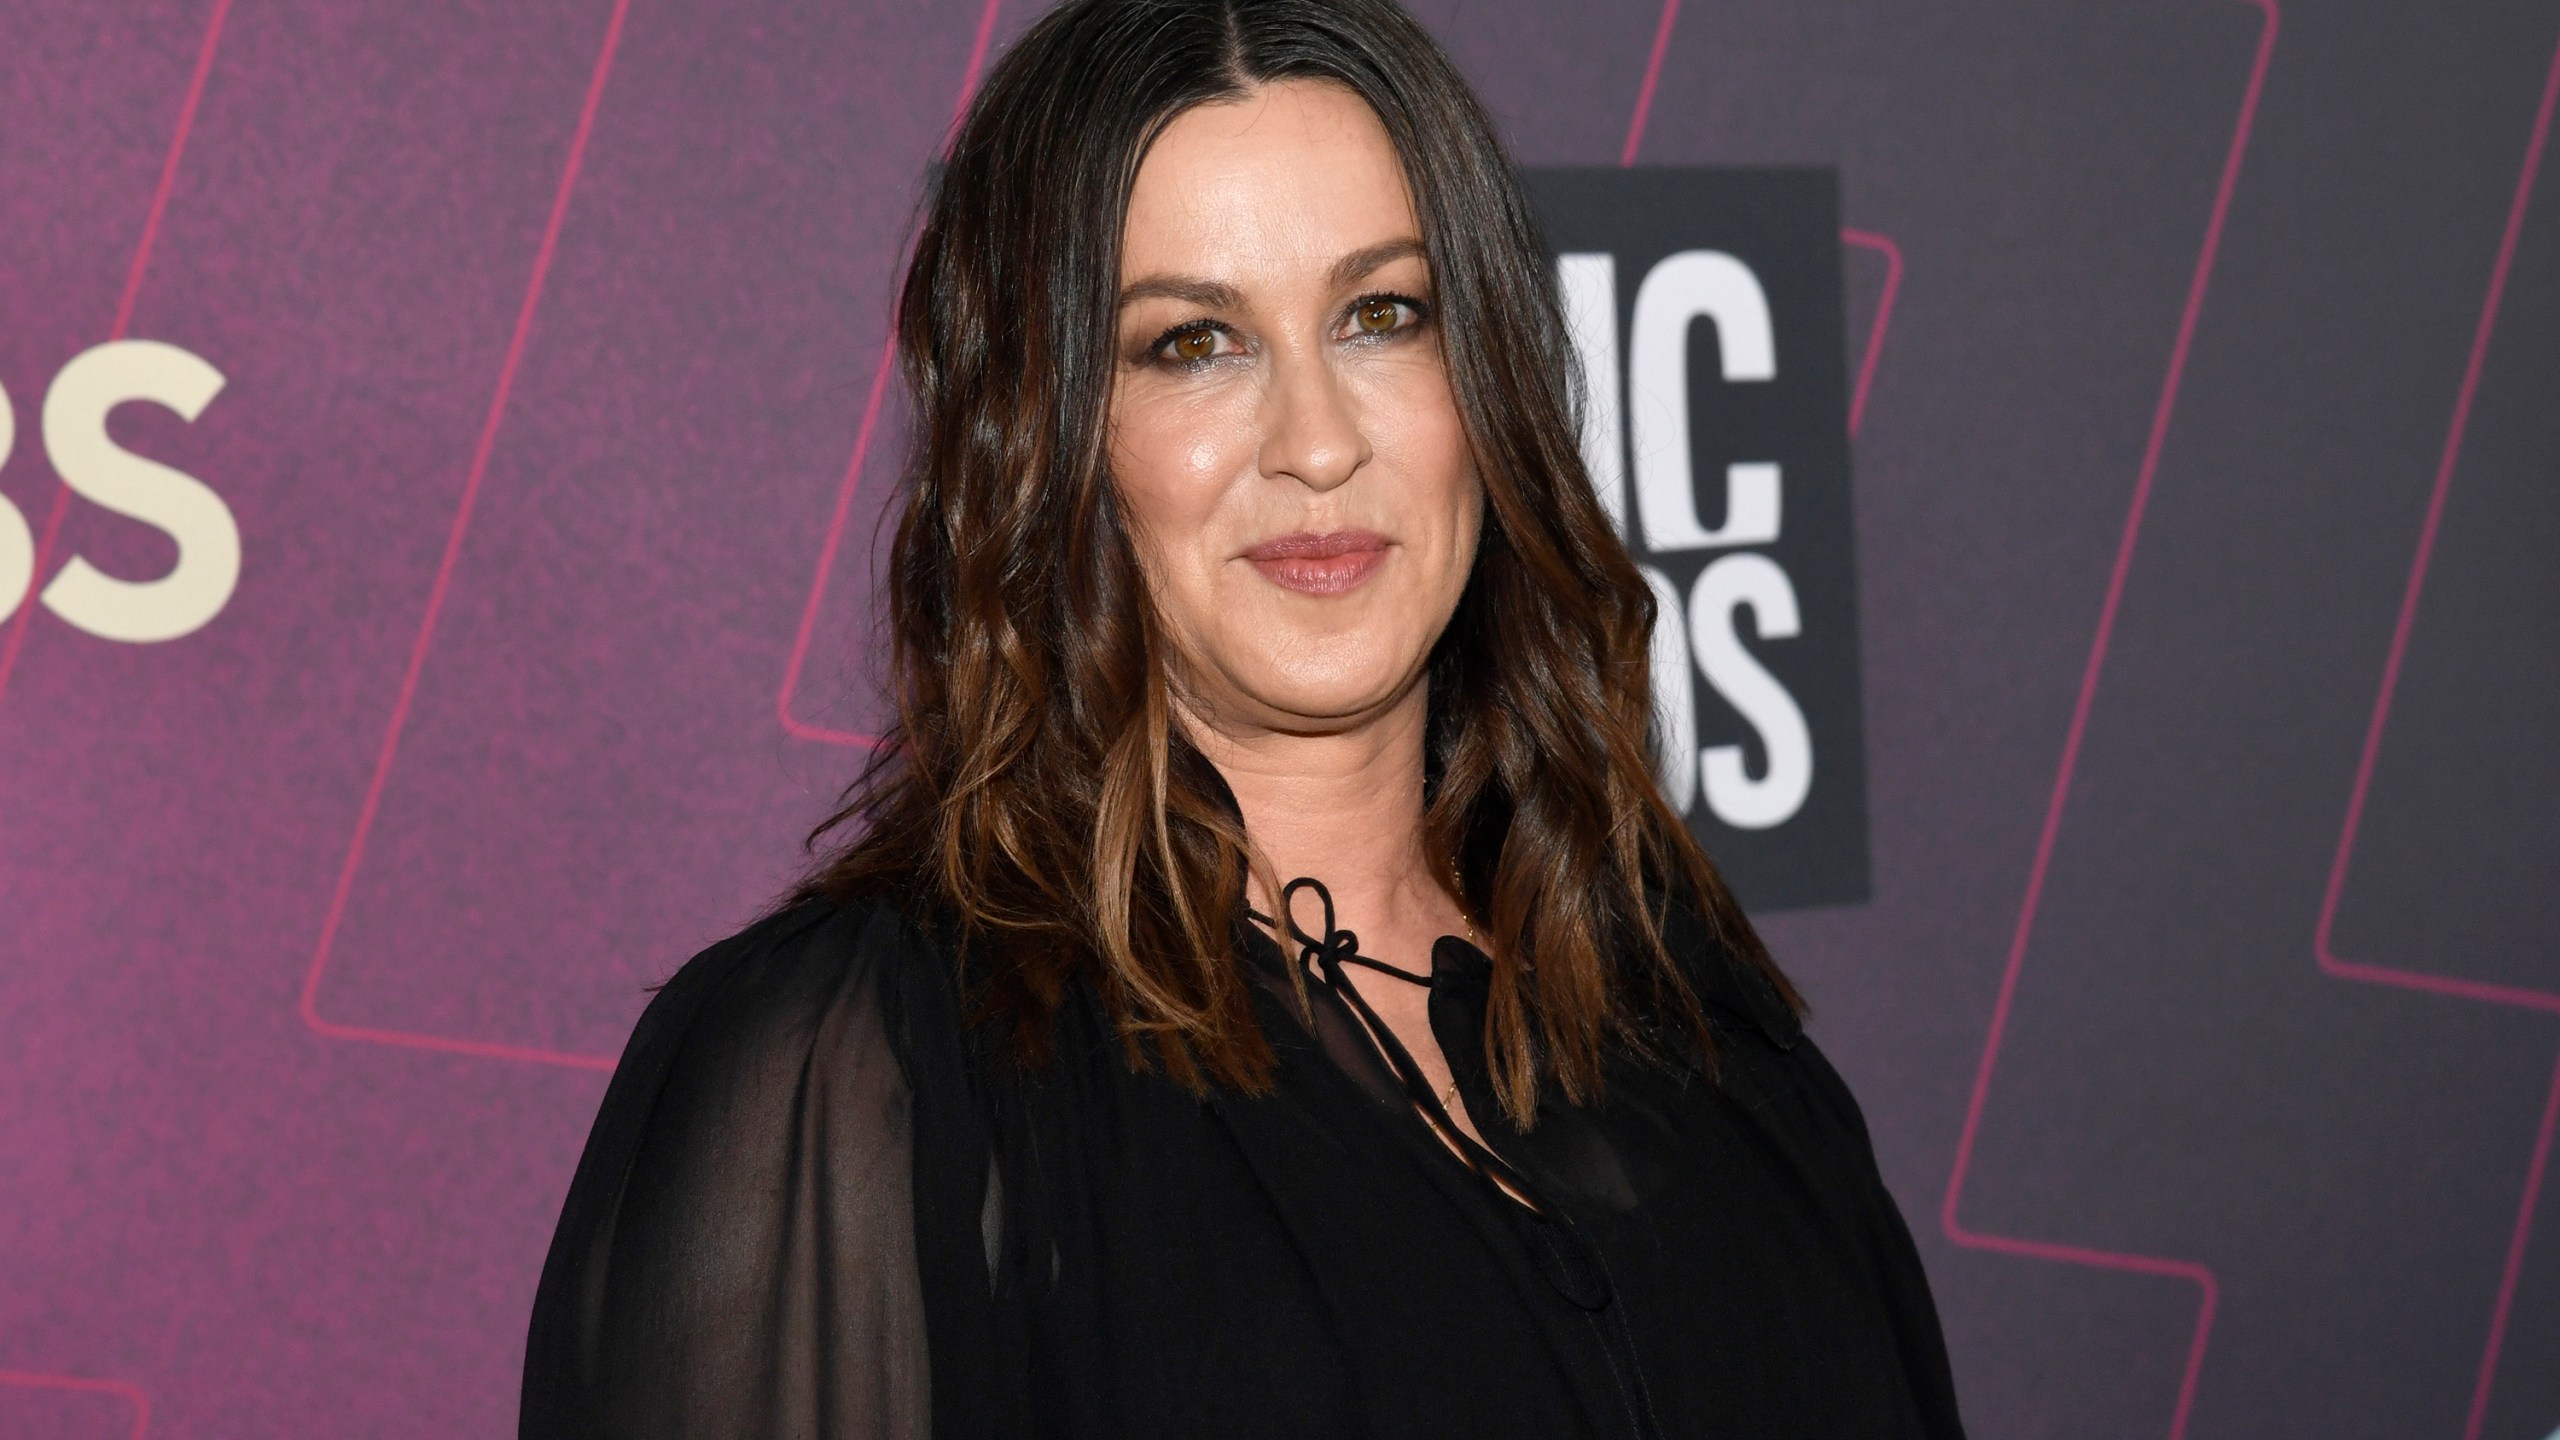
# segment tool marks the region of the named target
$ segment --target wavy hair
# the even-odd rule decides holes
[[[1545,1077],[1577,1104],[1597,1095],[1612,1038],[1660,1055],[1666,1020],[1712,1066],[1713,1046],[1696,994],[1663,941],[1667,906],[1684,905],[1793,1008],[1798,1000],[1652,776],[1649,647],[1655,600],[1594,494],[1578,449],[1579,378],[1531,209],[1491,123],[1450,61],[1394,0],[1064,0],[1013,44],[967,110],[930,191],[897,308],[897,349],[915,420],[886,582],[887,676],[897,721],[812,845],[842,833],[801,894],[897,893],[958,933],[974,1018],[1002,1025],[1010,1049],[1036,1063],[1071,985],[1093,984],[1135,1065],[1160,1064],[1183,1085],[1267,1089],[1274,1061],[1236,957],[1236,926],[1255,859],[1230,796],[1173,719],[1166,631],[1154,609],[1107,469],[1105,435],[1121,230],[1139,161],[1175,115],[1287,78],[1335,82],[1369,103],[1400,153],[1434,279],[1444,360],[1485,491],[1485,521],[1472,576],[1429,662],[1424,851],[1452,876],[1494,962],[1485,1057],[1503,1109],[1526,1127]]]

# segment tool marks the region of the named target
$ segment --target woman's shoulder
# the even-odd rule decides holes
[[[916,1003],[941,972],[938,946],[893,897],[876,895],[844,899],[811,896],[788,903],[690,957],[658,989],[634,1029],[620,1068],[650,1076],[674,1069],[769,1072],[855,1060],[883,1040],[899,1052],[918,1018],[943,1008]]]
[[[801,900],[762,918],[686,960],[646,1006],[594,1118],[546,1261],[527,1344],[524,1435],[671,1435],[772,1429],[752,1421],[762,1405],[797,1406],[784,1412],[846,1417],[872,1400],[864,1384],[888,1380],[902,1405],[917,1382],[905,1349],[847,1381],[807,1356],[861,1351],[886,1323],[895,1335],[921,1334],[912,1185],[927,1128],[921,1113],[945,1088],[900,1052],[903,975],[931,968],[926,944],[893,903]],[[802,1384],[824,1393],[784,1394]]]
[[[1665,932],[1666,946],[1690,983],[1719,1038],[1718,1084],[1750,1096],[1756,1105],[1782,1093],[1794,1095],[1811,1107],[1801,1113],[1857,1166],[1862,1182],[1881,1195],[1863,1110],[1841,1073],[1807,1030],[1801,1011],[1782,991],[1770,971],[1746,958],[1697,911],[1674,905]]]
[[[1779,1050],[1792,1050],[1804,1039],[1802,1017],[1767,970],[1746,956],[1694,906],[1674,902],[1664,908],[1663,944],[1713,1024],[1728,1034],[1738,1030],[1757,1035]]]

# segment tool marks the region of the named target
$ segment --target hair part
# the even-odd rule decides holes
[[[1596,1097],[1611,1040],[1657,1055],[1663,1016],[1712,1065],[1713,1045],[1697,997],[1664,943],[1667,905],[1690,907],[1731,954],[1802,1006],[1652,776],[1649,644],[1656,602],[1592,489],[1578,448],[1579,376],[1531,207],[1490,121],[1439,46],[1392,0],[1067,0],[1033,25],[994,68],[963,119],[931,191],[897,308],[897,350],[916,419],[885,587],[894,725],[839,809],[810,839],[856,829],[801,886],[802,895],[895,891],[957,932],[974,1018],[999,1025],[1028,1064],[1044,1059],[1051,1018],[1078,980],[1094,985],[1134,1065],[1160,1064],[1183,1085],[1267,1089],[1275,1060],[1233,949],[1254,852],[1224,784],[1174,721],[1169,648],[1107,471],[1106,434],[1122,225],[1141,158],[1176,115],[1286,79],[1340,83],[1373,108],[1401,156],[1435,283],[1443,359],[1484,488],[1485,521],[1472,574],[1429,663],[1424,849],[1454,879],[1494,961],[1485,1055],[1503,1110],[1525,1128],[1550,1077],[1573,1103]]]

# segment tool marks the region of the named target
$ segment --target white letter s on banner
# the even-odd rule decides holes
[[[123,340],[97,345],[76,357],[54,378],[42,410],[45,447],[64,484],[90,502],[163,530],[177,543],[178,561],[166,576],[142,583],[115,579],[76,555],[44,589],[41,601],[62,619],[100,638],[139,643],[175,639],[202,627],[223,608],[237,584],[241,559],[239,531],[233,515],[217,493],[195,477],[118,447],[106,432],[108,412],[130,400],[153,400],[192,423],[224,385],[222,373],[184,349],[155,340]]]

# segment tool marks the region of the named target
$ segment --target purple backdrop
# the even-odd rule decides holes
[[[862,753],[872,536],[900,433],[882,369],[887,289],[924,162],[976,74],[1037,7],[1031,0],[426,0],[9,0],[0,11],[0,369],[14,425],[0,492],[28,522],[40,591],[74,555],[136,580],[179,561],[167,534],[65,492],[44,401],[75,356],[117,339],[180,346],[224,378],[194,422],[147,402],[114,413],[115,442],[203,481],[237,521],[238,587],[192,634],[137,644],[0,594],[0,758],[0,1436],[509,1434],[523,1322],[559,1196],[643,987],[759,908]],[[1533,164],[1808,162],[1838,166],[1847,223],[1873,899],[1766,920],[1860,1096],[1937,1284],[1970,1420],[1979,1436],[2546,1436],[2560,1423],[2560,1202],[2546,1189],[2560,1075],[2560,194],[2535,195],[2560,72],[2560,6],[2179,0],[2058,6],[2019,0],[1430,0],[1422,6]]]

